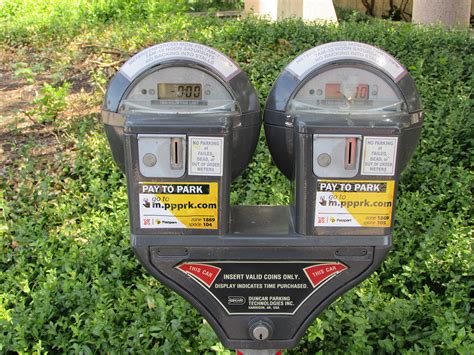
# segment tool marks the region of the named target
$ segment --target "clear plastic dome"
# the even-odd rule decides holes
[[[336,65],[318,74],[306,82],[297,92],[287,108],[290,113],[316,113],[354,115],[386,114],[404,112],[405,108],[404,101],[397,89],[381,76],[360,67],[347,65]]]
[[[159,69],[152,72],[139,80],[130,91],[121,103],[119,110],[120,113],[140,113],[187,114],[209,112],[207,113],[222,112],[236,112],[238,108],[234,99],[224,85],[207,72],[196,68],[185,66],[174,66]]]

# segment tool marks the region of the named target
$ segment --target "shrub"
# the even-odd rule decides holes
[[[474,353],[473,338],[470,326],[473,259],[471,250],[472,204],[472,127],[473,41],[468,33],[373,20],[367,23],[350,20],[337,26],[308,24],[292,19],[274,23],[250,17],[242,20],[191,17],[181,14],[133,19],[124,15],[118,19],[112,10],[97,11],[105,2],[83,2],[90,5],[100,25],[82,24],[83,31],[43,32],[35,24],[29,37],[28,14],[21,17],[1,35],[2,44],[28,43],[32,52],[41,52],[49,42],[53,51],[74,58],[85,54],[69,50],[69,43],[91,40],[103,46],[123,49],[131,54],[150,44],[171,40],[190,40],[213,46],[235,59],[248,74],[258,91],[262,104],[278,74],[295,56],[318,44],[339,40],[361,41],[381,47],[396,57],[409,69],[421,93],[426,117],[420,145],[400,181],[393,249],[379,271],[328,307],[309,329],[299,346],[289,353],[312,353],[324,350],[331,353]],[[105,136],[95,115],[79,115],[60,132],[61,139],[74,148],[72,152],[60,151],[51,160],[33,156],[34,141],[17,147],[21,154],[6,168],[0,188],[4,217],[1,221],[0,288],[0,352],[64,352],[95,353],[112,352],[203,353],[222,350],[208,324],[182,299],[146,274],[133,255],[130,248],[125,180],[112,160]],[[274,166],[261,135],[256,154],[248,169],[233,183],[232,202],[237,203],[262,203],[285,204],[290,200],[290,185]],[[18,13],[20,2],[10,1],[1,5],[9,10],[3,19]],[[74,14],[66,12],[61,27],[74,28]],[[35,108],[40,111],[41,103],[36,101]]]

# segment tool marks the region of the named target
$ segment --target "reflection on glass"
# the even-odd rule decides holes
[[[347,88],[346,90],[341,89],[341,84],[337,83],[326,83],[325,86],[325,98],[331,100],[340,100],[344,99],[349,101],[354,100],[369,100],[369,84],[359,84],[351,88]]]

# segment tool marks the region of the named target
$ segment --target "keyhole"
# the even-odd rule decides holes
[[[270,333],[269,329],[265,326],[261,325],[257,325],[252,331],[252,336],[255,340],[260,341],[262,341],[267,340],[270,334]]]

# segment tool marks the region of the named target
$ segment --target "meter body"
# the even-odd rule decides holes
[[[392,230],[394,218],[397,180],[415,148],[419,138],[423,119],[419,97],[412,79],[400,63],[386,52],[366,44],[354,42],[336,42],[316,47],[302,54],[287,66],[273,87],[265,107],[265,129],[270,150],[277,165],[286,176],[295,182],[295,232],[306,235],[363,236],[389,236]]]
[[[230,183],[248,164],[256,145],[260,128],[259,107],[255,91],[248,81],[247,77],[232,60],[215,50],[199,44],[184,42],[171,42],[157,45],[139,53],[126,62],[112,81],[107,92],[105,106],[102,114],[114,158],[127,174],[132,234],[137,237],[151,235],[224,234],[229,230],[229,203]]]

